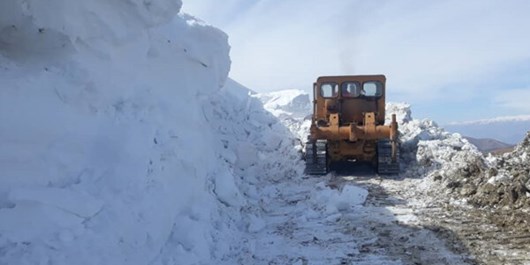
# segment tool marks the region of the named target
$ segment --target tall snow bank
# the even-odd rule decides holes
[[[406,104],[389,104],[387,112],[396,112],[398,117],[402,142],[402,152],[406,170],[403,175],[407,177],[424,176],[425,190],[444,202],[450,198],[462,200],[475,206],[508,209],[527,209],[530,205],[530,132],[526,137],[514,150],[499,157],[490,155],[486,158],[471,144],[459,134],[448,133],[430,120],[414,120],[410,114],[410,106]],[[448,193],[452,196],[444,196]]]
[[[468,193],[472,184],[472,180],[484,170],[485,166],[482,154],[478,150],[478,149],[459,134],[446,132],[443,128],[439,127],[434,121],[427,119],[420,120],[412,118],[410,105],[405,103],[388,103],[386,108],[387,120],[389,120],[392,113],[396,114],[400,133],[401,149],[401,160],[404,170],[401,175],[405,177],[418,178],[424,178],[425,192],[431,193],[435,195],[441,195],[441,198],[448,198],[445,194],[450,193],[457,195]]]
[[[74,1],[60,0],[48,1],[15,0],[0,2],[0,147],[0,264],[215,264],[227,250],[219,247],[220,240],[238,228],[221,228],[219,224],[224,222],[218,211],[223,202],[236,208],[246,201],[237,195],[233,175],[212,149],[218,140],[202,110],[212,93],[217,93],[224,83],[230,66],[226,34],[183,14],[177,15],[182,2],[157,0],[147,1]]]
[[[133,40],[138,40],[140,36],[146,33],[145,29],[164,23],[169,23],[179,11],[182,4],[181,1],[163,0],[149,1],[131,0],[109,1],[100,0],[92,1],[77,1],[57,0],[44,2],[35,0],[16,0],[0,2],[0,48],[5,56],[21,59],[29,59],[47,54],[48,59],[53,58],[53,53],[63,53],[71,49],[86,46],[97,49],[101,56],[114,56],[110,48],[120,44],[124,44]]]
[[[222,150],[218,154],[219,158],[223,160],[235,175],[239,177],[238,185],[242,191],[250,200],[259,200],[258,183],[270,181],[280,181],[289,176],[298,176],[303,170],[302,162],[296,146],[299,142],[279,119],[263,108],[262,102],[252,95],[251,91],[229,79],[226,85],[220,92],[221,96],[213,96],[208,104],[204,108],[204,113],[220,141],[217,142],[215,149]]]
[[[252,264],[256,262],[254,254],[257,250],[252,233],[257,232],[265,226],[262,215],[265,201],[271,198],[269,192],[272,183],[284,182],[293,178],[299,179],[303,174],[303,164],[296,146],[298,142],[280,120],[264,109],[261,101],[256,98],[250,90],[229,78],[224,88],[210,96],[207,104],[203,105],[203,112],[218,140],[214,144],[212,148],[225,167],[224,174],[219,174],[214,181],[215,191],[223,205],[219,212],[228,221],[218,224],[221,230],[231,231],[219,241],[219,248],[225,247],[226,251],[219,251],[224,254],[221,260],[227,264],[234,264],[239,263]],[[226,185],[224,178],[230,178],[232,174],[236,176],[234,185]],[[245,204],[241,206],[241,198],[245,199]],[[274,196],[278,196],[279,191],[275,191]]]

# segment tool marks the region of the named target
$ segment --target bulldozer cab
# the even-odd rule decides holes
[[[354,124],[355,125],[362,125],[364,121],[364,113],[372,112],[375,113],[376,124],[384,124],[385,114],[385,85],[386,79],[384,75],[365,75],[361,76],[329,76],[319,77],[314,84],[314,119],[317,121],[327,121],[330,113],[340,113],[340,123],[344,125]]]
[[[312,122],[305,148],[306,174],[326,174],[332,162],[347,161],[363,161],[372,163],[380,174],[398,174],[399,167],[398,127],[395,114],[392,114],[391,124],[385,125],[385,88],[386,77],[382,75],[354,75],[350,76],[319,76],[314,84],[314,94]]]

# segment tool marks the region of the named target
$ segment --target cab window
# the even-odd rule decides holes
[[[360,86],[360,84],[356,82],[344,82],[343,84],[342,82],[341,89],[342,97],[349,98],[357,97],[359,96],[361,91]]]
[[[338,84],[334,83],[323,83],[320,88],[321,96],[327,98],[332,97],[336,97],[338,94]]]
[[[368,97],[378,97],[382,95],[383,91],[383,87],[381,82],[375,81],[370,81],[363,83],[363,88],[361,92],[362,95]]]

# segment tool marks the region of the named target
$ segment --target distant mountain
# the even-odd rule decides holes
[[[292,89],[284,90],[271,92],[267,93],[255,94],[254,96],[261,100],[264,104],[265,109],[269,111],[275,115],[275,116],[280,117],[282,114],[290,117],[299,118],[304,118],[312,113],[312,104],[308,93],[302,90]]]
[[[470,137],[463,137],[465,138],[472,144],[476,146],[480,151],[484,153],[493,152],[501,152],[505,151],[510,150],[515,146],[510,144],[509,144],[493,139],[487,138],[483,138],[479,139]]]
[[[513,145],[522,141],[527,132],[530,131],[530,115],[519,115],[521,116],[502,117],[491,119],[452,123],[443,126],[447,131],[460,133],[462,135],[478,139],[486,138],[493,139]]]

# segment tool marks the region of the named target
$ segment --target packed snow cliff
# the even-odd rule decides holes
[[[185,14],[179,14],[181,1],[98,0],[86,2],[59,0],[50,2],[21,0],[0,2],[0,147],[0,264],[235,264],[243,253],[250,253],[248,244],[241,241],[249,226],[256,226],[256,219],[242,211],[257,195],[248,174],[257,179],[256,172],[281,176],[293,170],[278,162],[289,154],[297,156],[289,131],[274,117],[263,109],[261,102],[249,96],[248,90],[227,79],[230,65],[227,37],[224,33]]]

